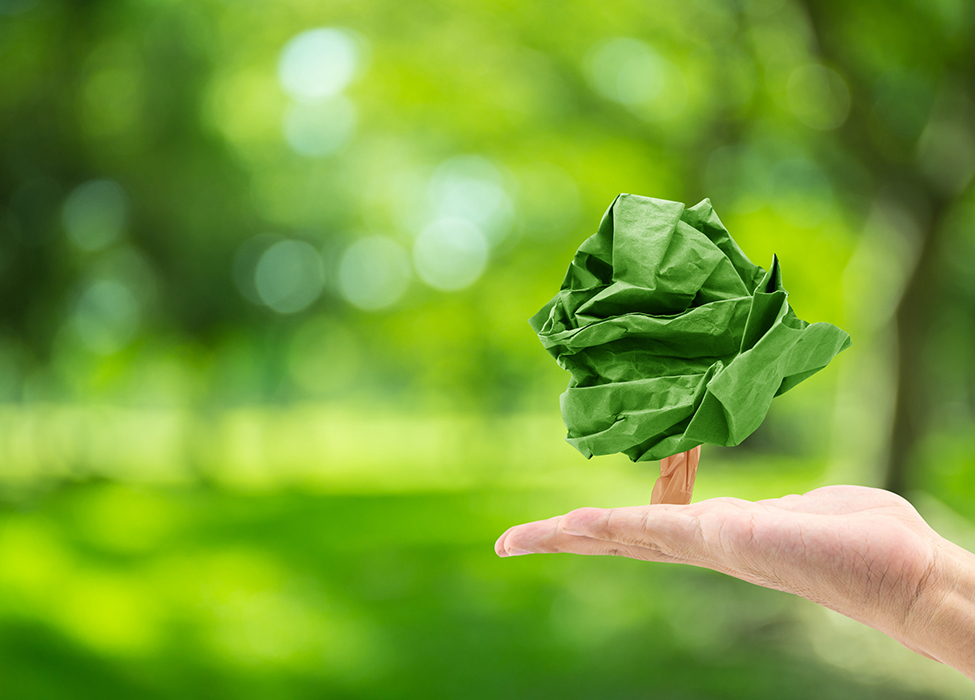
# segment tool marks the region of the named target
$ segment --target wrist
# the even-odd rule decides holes
[[[934,544],[934,564],[918,586],[917,593],[907,610],[904,619],[902,643],[917,652],[950,666],[975,680],[975,555],[940,537]]]

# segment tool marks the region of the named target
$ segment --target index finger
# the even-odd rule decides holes
[[[572,511],[564,516],[560,524],[564,531],[597,540],[655,550],[673,559],[700,560],[706,552],[699,519],[694,512],[696,508],[680,505],[658,504],[607,509],[583,508]]]
[[[669,556],[655,545],[643,543],[636,538],[621,538],[617,540],[594,536],[577,531],[579,529],[587,529],[585,522],[591,521],[595,523],[613,520],[612,513],[625,509],[608,510],[593,508],[582,508],[565,515],[528,523],[510,528],[496,542],[495,549],[498,556],[513,556],[531,553],[569,552],[587,555],[616,555],[651,561],[677,562],[682,560]],[[593,534],[602,532],[598,526],[593,528]]]

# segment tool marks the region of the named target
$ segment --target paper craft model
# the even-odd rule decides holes
[[[676,202],[621,193],[605,213],[596,233],[583,243],[572,260],[559,293],[529,321],[545,347],[572,376],[560,402],[569,442],[587,457],[622,452],[635,461],[661,460],[661,478],[654,488],[651,502],[689,503],[701,444],[736,446],[762,424],[772,400],[821,369],[852,342],[846,332],[828,323],[810,324],[797,318],[788,303],[777,256],[767,272],[749,261],[729,235],[707,199],[690,208]]]

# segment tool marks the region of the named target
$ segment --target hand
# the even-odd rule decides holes
[[[549,552],[619,555],[649,561],[684,563],[711,569],[763,586],[799,595],[883,631],[917,652],[943,661],[975,678],[975,605],[970,604],[975,586],[975,557],[940,537],[905,499],[887,491],[855,486],[830,486],[804,494],[754,502],[724,497],[687,505],[654,505],[610,509],[582,508],[557,517],[513,527],[501,536],[494,547],[499,556]]]

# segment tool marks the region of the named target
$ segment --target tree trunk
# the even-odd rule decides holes
[[[897,386],[892,431],[884,483],[884,488],[903,495],[907,491],[918,486],[914,479],[912,465],[917,459],[916,449],[924,434],[930,409],[929,380],[927,373],[925,353],[930,341],[932,322],[940,296],[939,254],[940,235],[948,205],[945,201],[936,201],[928,232],[921,243],[915,267],[905,287],[895,315],[897,347]]]
[[[925,366],[932,325],[940,300],[940,272],[938,268],[941,232],[951,201],[930,191],[912,153],[913,145],[898,156],[878,150],[870,140],[869,105],[855,101],[848,120],[841,129],[842,140],[853,157],[872,174],[876,192],[883,191],[885,184],[896,183],[902,188],[905,184],[919,189],[919,202],[930,206],[930,213],[920,223],[926,234],[920,242],[915,266],[905,286],[895,314],[897,351],[896,394],[892,429],[883,484],[885,488],[901,494],[919,485],[914,477],[917,446],[923,436],[930,407],[929,382]],[[847,62],[848,54],[836,39],[837,19],[829,13],[842,11],[843,5],[812,0],[803,4],[824,58],[840,68],[852,82],[851,91],[853,95],[869,96],[872,86],[866,81],[856,81],[856,67]]]

